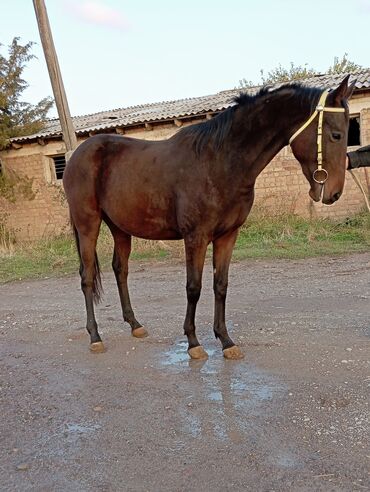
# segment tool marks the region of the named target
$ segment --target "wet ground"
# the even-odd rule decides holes
[[[122,321],[113,277],[109,272],[104,275],[105,296],[97,311],[102,336],[109,350],[104,354],[91,354],[88,350],[88,338],[84,328],[84,307],[77,277],[13,283],[0,286],[1,305],[0,328],[0,412],[0,491],[13,491],[355,491],[370,490],[369,402],[370,384],[370,253],[340,258],[328,258],[293,261],[248,261],[232,264],[228,302],[229,330],[246,355],[243,361],[226,361],[212,333],[211,266],[207,265],[197,319],[199,336],[210,356],[207,362],[188,361],[182,329],[185,301],[183,265],[153,265],[133,263],[131,269],[131,295],[137,316],[150,331],[150,337],[144,340],[133,339]]]

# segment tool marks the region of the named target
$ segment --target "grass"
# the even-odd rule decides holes
[[[253,216],[241,230],[233,255],[233,259],[258,258],[284,258],[293,259],[318,256],[319,255],[334,255],[355,252],[370,251],[370,214],[363,213],[337,223],[327,219],[307,219],[289,214],[285,214],[275,217]]]
[[[302,258],[320,255],[334,255],[355,252],[370,251],[370,214],[360,214],[341,222],[319,219],[311,220],[288,214],[281,214],[273,217],[258,213],[251,214],[246,226],[242,226],[232,259],[239,260],[250,258]],[[4,228],[0,229],[0,283],[20,279],[59,276],[77,272],[79,266],[73,237],[67,235],[30,244],[16,244]],[[182,243],[176,242],[148,241],[134,239],[132,261],[164,260],[184,257]],[[103,226],[98,243],[98,255],[103,270],[110,267],[113,248],[112,240],[107,229]]]
[[[11,244],[0,241],[0,282],[2,283],[14,280],[66,275],[77,272],[79,268],[79,262],[75,244],[72,234],[31,243]],[[151,260],[160,260],[168,257],[168,250],[151,241],[139,241],[135,238],[131,259],[144,261]],[[104,270],[110,267],[113,253],[113,241],[106,227],[102,227],[98,242],[97,250],[101,267]]]

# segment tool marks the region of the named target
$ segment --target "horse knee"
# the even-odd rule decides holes
[[[186,288],[187,294],[187,298],[189,302],[194,303],[198,302],[199,298],[200,298],[201,286],[199,283],[195,283],[191,282],[187,284]]]
[[[227,280],[218,280],[214,282],[214,286],[213,287],[215,296],[219,298],[224,299],[226,296],[227,292],[228,284]]]

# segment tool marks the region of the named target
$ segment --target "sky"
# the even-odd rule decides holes
[[[324,73],[333,62],[335,56],[340,57],[347,53],[350,60],[365,67],[370,67],[370,0],[134,0],[45,0],[56,49],[72,116],[82,115],[140,104],[201,96],[235,88],[243,78],[258,83],[261,69],[266,73],[280,65],[289,68],[291,61],[296,65],[306,65]],[[18,36],[23,44],[34,40],[33,53],[37,58],[29,62],[23,74],[30,86],[24,93],[24,100],[34,104],[44,97],[53,95],[42,49],[32,0],[1,0],[0,49],[3,55],[14,37]],[[55,107],[48,116],[56,117]]]

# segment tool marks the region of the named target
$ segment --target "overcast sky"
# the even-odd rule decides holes
[[[291,62],[312,67],[324,73],[335,57],[348,53],[350,60],[370,68],[370,0],[145,0],[45,0],[72,116],[144,103],[200,96],[236,87],[242,78],[259,82],[261,69],[267,72],[279,64],[288,67]],[[30,85],[25,94],[25,99],[32,104],[52,93],[35,18],[32,0],[1,0],[0,42],[6,46],[18,35],[22,43],[36,41],[33,52],[38,58],[29,63],[25,76]],[[56,116],[55,108],[49,115]]]

